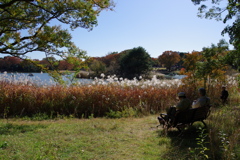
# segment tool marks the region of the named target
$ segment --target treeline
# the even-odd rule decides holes
[[[90,71],[91,70],[98,74],[105,73],[108,75],[112,75],[115,74],[125,78],[131,78],[149,74],[154,68],[154,71],[159,71],[163,69],[168,72],[174,71],[178,70],[181,73],[193,78],[193,82],[197,78],[203,79],[203,81],[207,81],[207,79],[214,78],[219,78],[223,76],[229,68],[239,69],[239,63],[233,63],[235,59],[235,50],[229,50],[228,43],[224,40],[220,40],[217,44],[213,44],[209,47],[205,47],[200,51],[192,51],[191,53],[171,51],[166,51],[164,52],[156,58],[151,58],[144,48],[141,47],[135,48],[118,53],[116,52],[111,53],[103,57],[92,58],[94,59],[89,64]]]
[[[93,62],[90,66],[91,69],[96,71],[105,73],[104,72],[111,75],[117,73],[122,75],[129,74],[140,73],[142,72],[137,70],[139,70],[150,67],[150,71],[153,68],[164,68],[169,71],[173,71],[176,70],[181,69],[183,63],[183,59],[187,53],[178,52],[172,51],[167,51],[162,54],[168,53],[172,53],[171,57],[173,58],[169,59],[168,57],[165,61],[162,61],[162,57],[160,56],[157,58],[151,58],[145,50],[146,49],[140,48],[135,48],[131,50],[126,50],[122,52],[118,53],[116,52],[110,53],[107,55],[103,57],[96,57]]]
[[[80,59],[76,57],[68,57],[62,60],[58,60],[53,57],[48,57],[41,60],[23,60],[17,57],[5,57],[0,60],[0,71],[21,72],[39,72],[43,70],[60,70],[77,71],[84,70],[93,73],[92,76],[99,76],[103,73],[106,75],[117,75],[115,76],[131,79],[135,77],[143,76],[147,77],[152,70],[159,71],[161,66],[163,70],[163,67],[168,72],[177,70],[181,70],[181,74],[187,74],[196,76],[200,75],[202,77],[207,70],[211,74],[217,75],[221,74],[225,71],[227,66],[231,66],[237,68],[239,66],[235,66],[231,63],[231,59],[228,53],[232,53],[228,49],[225,41],[220,41],[217,45],[213,45],[207,48],[203,48],[203,51],[199,52],[194,51],[191,53],[187,53],[172,51],[166,51],[161,54],[158,58],[151,58],[148,52],[142,47],[138,47],[120,52],[121,53],[115,52],[110,53],[105,56],[101,57],[90,57],[84,59]]]
[[[27,60],[23,60],[17,57],[13,57],[7,56],[5,57],[0,59],[0,71],[3,72],[5,71],[10,72],[39,72],[41,71],[40,68],[37,67],[31,63]]]
[[[1,72],[5,71],[10,72],[39,72],[43,69],[54,70],[67,70],[71,71],[82,70],[90,71],[94,72],[94,76],[98,76],[102,73],[109,75],[113,75],[113,74],[121,76],[126,78],[130,78],[137,77],[144,74],[148,74],[153,68],[165,67],[166,66],[168,70],[173,70],[180,69],[179,67],[182,62],[181,58],[185,54],[177,52],[166,51],[175,54],[172,54],[174,60],[167,63],[161,61],[161,58],[151,58],[148,52],[142,47],[138,47],[120,52],[114,52],[110,53],[105,56],[101,57],[92,57],[88,58],[84,61],[75,57],[67,58],[63,60],[58,60],[53,57],[48,57],[41,60],[24,60],[17,57],[10,57],[8,56],[0,59],[0,70]],[[82,65],[76,65],[76,62],[80,63]]]
[[[55,69],[53,65],[52,63],[51,65],[51,60],[56,61],[56,59],[52,57],[48,58],[45,58],[41,60],[35,59],[33,60],[21,59],[17,57],[6,56],[6,57],[0,59],[0,71],[3,72],[5,71],[10,72],[41,72],[43,68],[45,68],[51,70]],[[62,70],[71,70],[73,69],[73,65],[68,63],[66,60],[61,60],[59,61],[58,62],[57,69]]]

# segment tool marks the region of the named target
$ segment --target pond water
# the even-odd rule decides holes
[[[30,83],[35,83],[39,85],[55,85],[56,83],[51,76],[47,73],[10,73],[4,72],[6,73],[0,73],[0,80],[2,80],[12,82],[18,82],[27,84]],[[78,79],[76,80],[82,84],[89,84],[93,82],[93,79]],[[177,79],[181,79],[185,77],[185,75],[174,75],[172,76],[168,76],[168,78]],[[70,82],[64,75],[63,78],[66,81]]]
[[[175,75],[171,76],[171,78],[176,79],[181,79],[187,76],[185,75]]]
[[[0,76],[0,80],[10,81],[12,82],[29,83],[35,83],[41,85],[52,85],[56,84],[56,83],[52,77],[47,73],[1,73]],[[94,80],[90,79],[77,79],[77,81],[82,83],[85,84],[91,83]],[[70,82],[64,75],[63,78],[63,79]]]

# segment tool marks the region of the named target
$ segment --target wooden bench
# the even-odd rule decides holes
[[[162,118],[158,118],[160,125],[163,125],[163,128],[172,128],[176,127],[179,131],[181,131],[187,126],[191,125],[195,122],[199,121],[202,122],[206,127],[206,123],[204,121],[210,114],[210,107],[212,106],[203,106],[205,107],[194,108],[179,112],[176,112],[174,118],[168,117],[168,115],[166,114],[160,114],[160,117]]]

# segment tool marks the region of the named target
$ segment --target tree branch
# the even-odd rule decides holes
[[[7,3],[1,4],[0,3],[0,8],[3,9],[4,9],[11,6],[12,5],[16,2],[22,1],[23,2],[28,2],[26,3],[31,2],[35,0],[13,0]]]

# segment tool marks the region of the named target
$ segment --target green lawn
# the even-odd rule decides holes
[[[115,159],[119,160],[126,159],[136,160],[143,159],[157,160],[162,159],[166,159],[173,148],[172,138],[164,135],[161,128],[156,128],[157,123],[156,116],[150,116],[143,118],[110,119],[101,118],[91,119],[86,120],[80,119],[75,119],[40,121],[26,121],[18,119],[9,120],[7,124],[6,120],[0,120],[0,159],[15,159],[19,160],[28,159],[48,159],[52,160],[59,159],[77,159],[99,159]],[[173,130],[171,133],[177,136],[178,132]]]
[[[205,138],[196,139],[201,137],[197,128],[203,125],[198,122],[181,134],[175,129],[170,129],[167,134],[163,131],[161,127],[156,128],[157,123],[157,115],[153,115],[140,118],[129,118],[113,119],[101,118],[79,119],[72,118],[67,119],[38,121],[18,119],[0,120],[0,159],[5,160],[91,160],[167,160],[205,159],[203,157],[207,155],[219,159],[231,159],[231,155],[238,156],[239,147],[238,143],[234,144],[239,138],[239,125],[236,125],[236,121],[229,121],[227,127],[235,125],[235,129],[229,128],[231,134],[219,136],[218,129],[222,126],[225,116],[219,116],[225,110],[225,115],[228,111],[230,117],[238,117],[239,113],[235,109],[231,111],[229,107],[225,109],[223,107],[213,111],[206,122],[209,127],[208,132],[209,136]],[[221,146],[225,146],[225,152],[221,152]],[[228,133],[223,127],[222,132]],[[205,140],[212,144],[205,144]],[[220,145],[220,149],[215,147]],[[203,141],[202,145],[198,142]],[[228,138],[230,142],[227,144]],[[201,135],[204,137],[205,133]],[[230,140],[232,136],[234,139]]]

